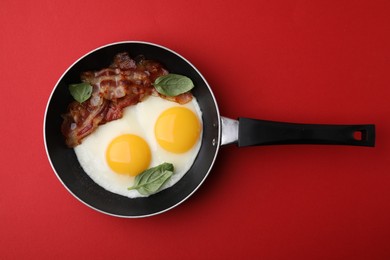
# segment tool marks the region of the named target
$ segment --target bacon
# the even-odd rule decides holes
[[[112,65],[109,67],[118,68],[119,68],[123,70],[133,69],[136,68],[136,64],[134,60],[130,58],[130,56],[125,52],[117,54],[114,58],[114,61]]]
[[[67,113],[63,115],[63,122],[61,128],[62,133],[66,139],[66,143],[68,147],[74,147],[80,144],[84,138],[93,132],[98,126],[117,119],[122,118],[124,108],[138,103],[148,96],[153,95],[182,104],[189,102],[192,98],[192,94],[189,92],[173,97],[169,97],[159,94],[154,88],[152,84],[157,77],[168,74],[168,72],[160,63],[151,60],[147,60],[142,56],[138,56],[135,62],[126,52],[120,53],[115,56],[112,64],[107,68],[102,69],[98,71],[86,71],[81,74],[81,81],[88,83],[93,87],[91,98],[81,103],[74,101],[69,105]]]
[[[191,92],[186,92],[184,93],[173,97],[164,95],[157,92],[157,90],[153,89],[153,93],[151,93],[155,96],[158,96],[164,99],[181,104],[185,104],[191,101],[193,97]]]
[[[103,100],[102,104],[98,106],[91,106],[89,102],[77,103],[79,102],[72,102],[69,106],[69,112],[63,116],[63,122],[61,128],[61,132],[66,138],[66,145],[69,147],[74,147],[81,143],[82,139],[87,136],[91,133],[96,129],[98,125],[104,123],[108,108],[108,101]]]

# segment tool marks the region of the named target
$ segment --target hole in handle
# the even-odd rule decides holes
[[[354,140],[359,141],[367,141],[367,131],[365,130],[358,130],[353,132],[353,136]]]

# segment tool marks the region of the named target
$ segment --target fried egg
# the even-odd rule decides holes
[[[171,187],[180,180],[191,167],[200,149],[202,136],[202,114],[195,97],[189,102],[183,105],[154,96],[149,96],[142,102],[124,109],[122,118],[100,126],[91,134],[84,139],[82,143],[74,148],[76,155],[81,166],[93,181],[108,191],[131,198],[143,197],[137,190],[128,190],[134,183],[135,176],[148,169],[159,165],[165,162],[172,163],[174,167],[174,174],[161,188],[161,190]]]

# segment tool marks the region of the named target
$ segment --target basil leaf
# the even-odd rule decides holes
[[[92,93],[92,86],[88,83],[80,83],[78,84],[73,84],[69,85],[69,90],[74,99],[80,103],[81,103],[89,99]]]
[[[140,174],[135,177],[134,185],[127,190],[131,190],[136,189],[140,194],[145,195],[150,195],[156,193],[162,186],[173,174],[174,169],[173,164],[169,163],[164,163],[162,164],[144,171]]]
[[[159,93],[164,95],[173,97],[189,91],[190,90],[194,87],[194,85],[191,79],[185,76],[176,74],[166,74],[168,75],[161,76],[157,78],[153,84],[156,89]]]

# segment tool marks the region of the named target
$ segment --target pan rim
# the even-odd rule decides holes
[[[55,84],[47,100],[43,121],[43,136],[46,155],[53,171],[62,185],[70,194],[83,204],[96,211],[110,216],[122,218],[140,218],[149,217],[161,214],[170,210],[178,206],[185,201],[195,193],[203,183],[208,176],[216,160],[221,144],[221,133],[222,129],[221,124],[221,118],[217,102],[214,94],[210,86],[205,78],[195,66],[191,62],[175,51],[162,45],[146,41],[130,40],[126,41],[119,41],[99,46],[83,55],[71,64],[62,74]],[[122,44],[143,44],[157,47],[172,53],[187,63],[203,80],[209,91],[215,107],[217,119],[217,137],[213,139],[213,144],[216,148],[209,167],[203,178],[193,190],[185,197],[173,205],[169,207],[159,211],[148,214],[136,215],[123,215],[107,212],[91,205],[80,198],[66,185],[57,172],[54,166],[49,153],[46,135],[46,130],[47,122],[46,122],[49,106],[55,92],[59,84],[66,74],[78,63],[87,56],[99,50],[115,45],[119,45]]]

